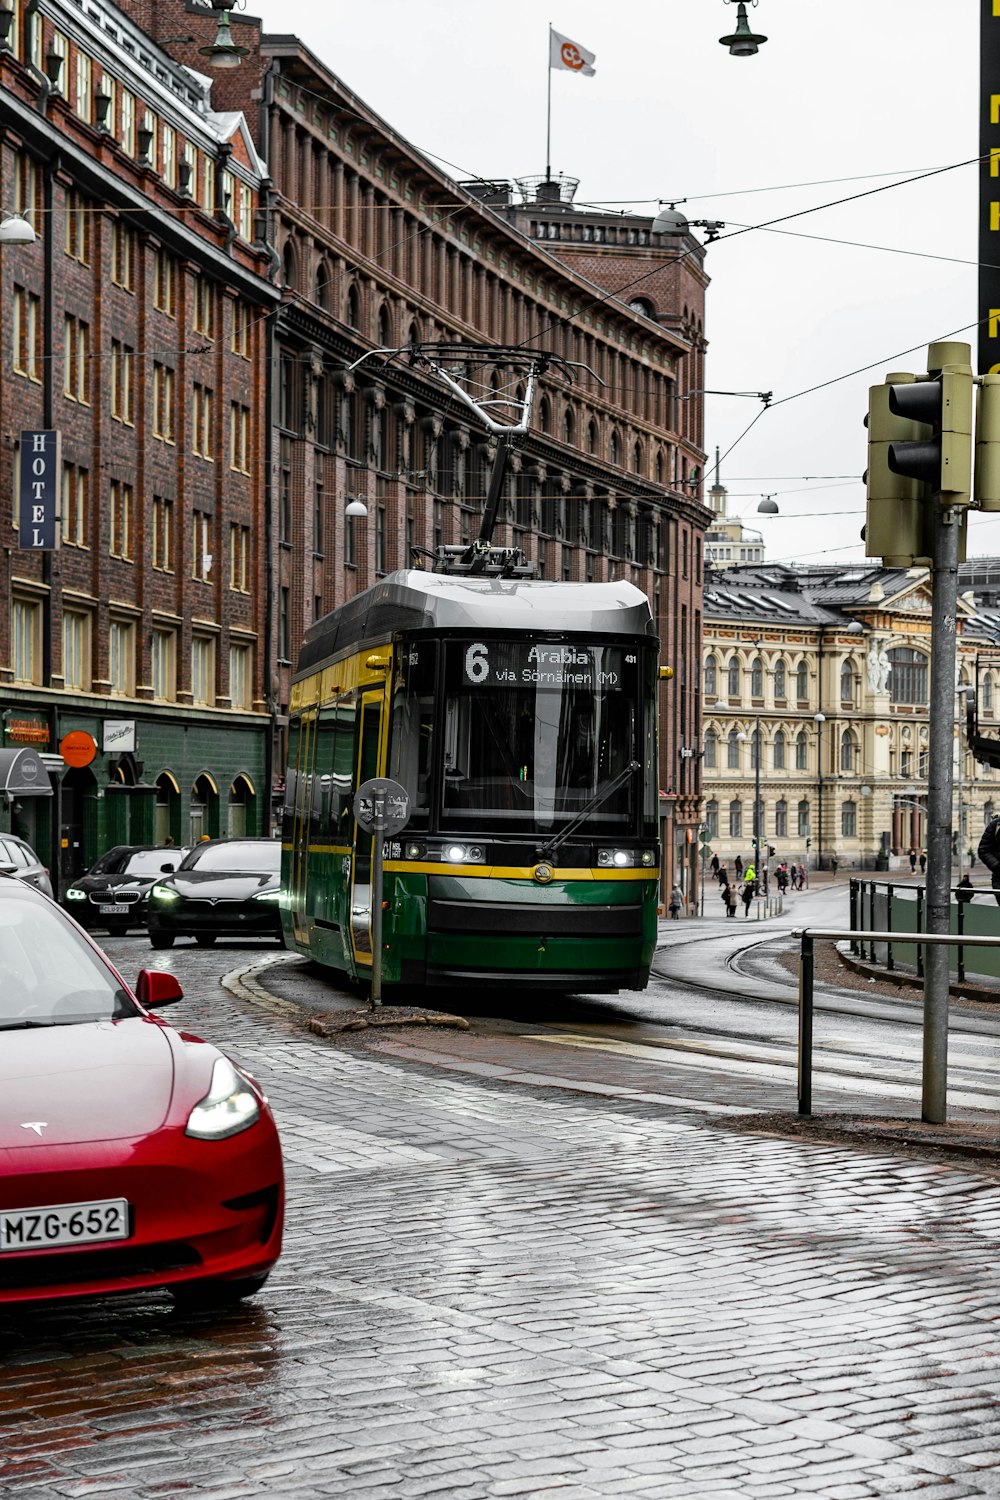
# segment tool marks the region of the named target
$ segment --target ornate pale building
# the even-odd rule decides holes
[[[931,647],[931,595],[928,571],[835,566],[801,568],[769,565],[711,572],[706,579],[703,681],[703,743],[704,822],[714,851],[729,867],[738,852],[746,863],[753,856],[755,795],[759,792],[760,840],[776,851],[770,861],[795,860],[813,868],[909,868],[908,851],[925,845],[928,756],[928,699]],[[956,844],[964,851],[976,848],[982,827],[1000,803],[1000,773],[973,762],[958,731],[965,711],[956,690]],[[979,682],[980,721],[988,734],[996,713],[998,672],[988,662],[996,627],[969,592],[960,597],[957,621],[961,687]]]

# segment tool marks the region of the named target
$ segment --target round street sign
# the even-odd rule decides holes
[[[356,792],[353,805],[356,819],[365,832],[373,832],[375,825],[375,806],[377,799],[382,801],[382,830],[384,835],[389,836],[398,832],[407,824],[410,811],[410,801],[408,791],[399,783],[389,778],[372,778],[363,783]]]
[[[65,763],[72,767],[83,767],[90,764],[95,758],[97,750],[95,738],[87,732],[78,730],[67,733],[60,742],[60,753]]]

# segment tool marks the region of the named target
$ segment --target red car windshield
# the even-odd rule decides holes
[[[0,1031],[116,1019],[141,1013],[111,970],[69,920],[55,908],[18,889],[3,892],[0,901]]]

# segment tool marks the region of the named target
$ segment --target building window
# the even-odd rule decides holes
[[[12,636],[11,652],[14,681],[20,683],[41,684],[41,608],[39,603],[15,598],[12,602],[11,620]]]
[[[384,575],[386,571],[386,512],[384,507],[378,505],[375,516],[375,571],[378,576]]]
[[[176,133],[172,126],[164,125],[162,133],[162,174],[165,184],[172,188],[176,188]]]
[[[208,582],[214,558],[211,551],[211,518],[207,513],[195,510],[192,516],[192,539],[191,576],[195,581]]]
[[[90,403],[90,325],[67,313],[64,320],[64,394],[69,400],[85,404]]]
[[[231,645],[229,649],[229,683],[231,704],[234,709],[249,711],[251,704],[252,685],[251,678],[251,648],[243,645]]]
[[[798,701],[803,703],[808,701],[809,694],[808,677],[808,663],[804,660],[798,664],[796,671],[796,696]]]
[[[215,640],[211,638],[194,636],[191,643],[191,687],[193,704],[200,706],[212,706],[215,701]]]
[[[718,691],[717,661],[714,655],[710,655],[706,660],[704,670],[704,694],[706,698],[715,701]]]
[[[91,684],[90,655],[90,614],[66,610],[63,617],[63,675],[64,685],[67,689],[89,691]]]
[[[709,769],[716,769],[717,765],[718,735],[714,730],[708,729],[704,737],[704,768]]]
[[[215,198],[215,162],[211,157],[205,156],[202,160],[201,187],[200,203],[203,208],[208,214],[214,214],[216,205]]]
[[[120,140],[123,148],[127,155],[134,157],[136,149],[136,102],[135,97],[130,91],[123,89],[121,99],[121,127]]]
[[[760,657],[754,659],[751,668],[751,695],[753,699],[762,699],[764,694],[764,668]]]
[[[129,426],[134,426],[133,385],[133,367],[134,351],[132,347],[112,338],[109,378],[110,392],[110,407],[112,419]],[[155,389],[155,365],[154,367],[154,393]]]
[[[210,460],[213,456],[213,410],[214,400],[213,391],[195,382],[193,391],[192,451],[196,455]]]
[[[247,184],[237,183],[238,205],[236,219],[240,236],[248,242],[253,242],[253,196],[250,188]]]
[[[733,656],[728,663],[727,674],[727,690],[729,698],[740,698],[740,665],[737,657]]]
[[[232,306],[231,351],[249,360],[250,354],[250,307],[240,299],[236,299]]]
[[[841,828],[842,836],[852,838],[857,836],[857,804],[850,799],[842,804],[841,815]]]
[[[779,838],[787,838],[788,830],[788,805],[786,800],[780,798],[775,805],[775,836]]]
[[[356,566],[356,537],[355,516],[346,516],[344,526],[344,557],[345,565],[351,567]]]
[[[250,474],[250,409],[238,402],[231,402],[230,452],[230,468],[244,474]]]
[[[156,309],[172,317],[176,314],[175,263],[171,255],[161,248],[156,250],[153,261],[153,302]]]
[[[808,760],[807,756],[808,748],[806,735],[804,731],[800,731],[796,738],[795,747],[795,768],[798,770],[804,770],[808,768]]]
[[[798,807],[798,836],[801,838],[806,838],[810,836],[810,806],[807,799],[799,800]]]
[[[70,463],[64,463],[62,479],[62,542],[68,546],[86,547],[89,516],[89,471]]]
[[[315,555],[322,556],[324,549],[325,486],[322,479],[316,479],[314,486],[313,526],[313,549]]]
[[[40,297],[16,285],[13,289],[12,306],[12,369],[36,383],[41,382],[40,363],[40,342],[41,310]]]
[[[133,534],[134,522],[134,494],[132,485],[112,480],[110,487],[110,555],[125,560],[132,561],[134,554]]]
[[[728,735],[727,746],[727,769],[740,769],[740,744],[737,731],[734,727]]]
[[[170,702],[176,700],[176,634],[173,630],[161,629],[154,629],[152,636],[151,659],[151,682],[154,700]]]
[[[229,586],[231,590],[243,593],[249,593],[250,527],[238,524],[231,524],[229,529],[230,535],[230,579]]]
[[[154,360],[153,366],[152,411],[153,436],[171,445],[176,442],[175,427],[175,371]]]
[[[845,730],[841,737],[840,750],[841,772],[852,772],[854,768],[854,745],[853,738],[850,732]]]
[[[840,680],[840,696],[842,705],[853,705],[854,699],[854,675],[849,661],[845,660],[841,667]]]
[[[290,588],[282,586],[279,591],[278,638],[278,656],[281,661],[286,662],[290,661]]]
[[[117,219],[112,222],[111,238],[110,276],[112,283],[129,292],[134,291],[134,259],[135,239],[133,231],[126,225]]]
[[[742,803],[738,800],[732,800],[729,805],[729,833],[731,838],[738,838],[742,836]]]
[[[152,554],[152,565],[154,569],[166,572],[174,572],[174,500],[154,495],[153,503]]]
[[[90,231],[91,217],[87,201],[78,191],[70,189],[66,193],[65,199],[64,246],[66,255],[84,265],[90,265]]]
[[[90,124],[92,117],[92,66],[90,57],[79,48],[76,52],[75,109],[80,118]]]
[[[215,288],[213,283],[206,278],[199,276],[194,280],[194,302],[193,323],[196,331],[209,338],[214,338],[215,306]]]
[[[135,628],[131,622],[112,620],[109,625],[108,646],[108,673],[111,695],[116,696],[134,696],[135,674]]]
[[[988,672],[983,675],[981,690],[981,707],[984,715],[992,715],[993,711],[993,679],[991,674]]]
[[[280,542],[291,544],[293,523],[292,512],[292,443],[290,437],[282,436],[279,441],[280,473],[279,495],[278,538]]]
[[[774,668],[774,697],[776,701],[783,702],[786,698],[786,666],[784,660],[780,658],[776,661]]]
[[[775,770],[784,770],[786,763],[786,737],[783,731],[779,729],[775,733],[773,741],[773,766]]]
[[[719,805],[717,800],[711,799],[706,803],[705,816],[705,826],[709,839],[717,839],[719,834]]]
[[[927,704],[928,678],[928,657],[910,647],[898,647],[889,651],[888,655],[891,666],[891,673],[889,681],[890,700],[893,704],[922,705]]]

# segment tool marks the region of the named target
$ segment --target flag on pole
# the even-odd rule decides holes
[[[595,54],[550,28],[550,69],[567,70],[586,76],[595,76]]]

